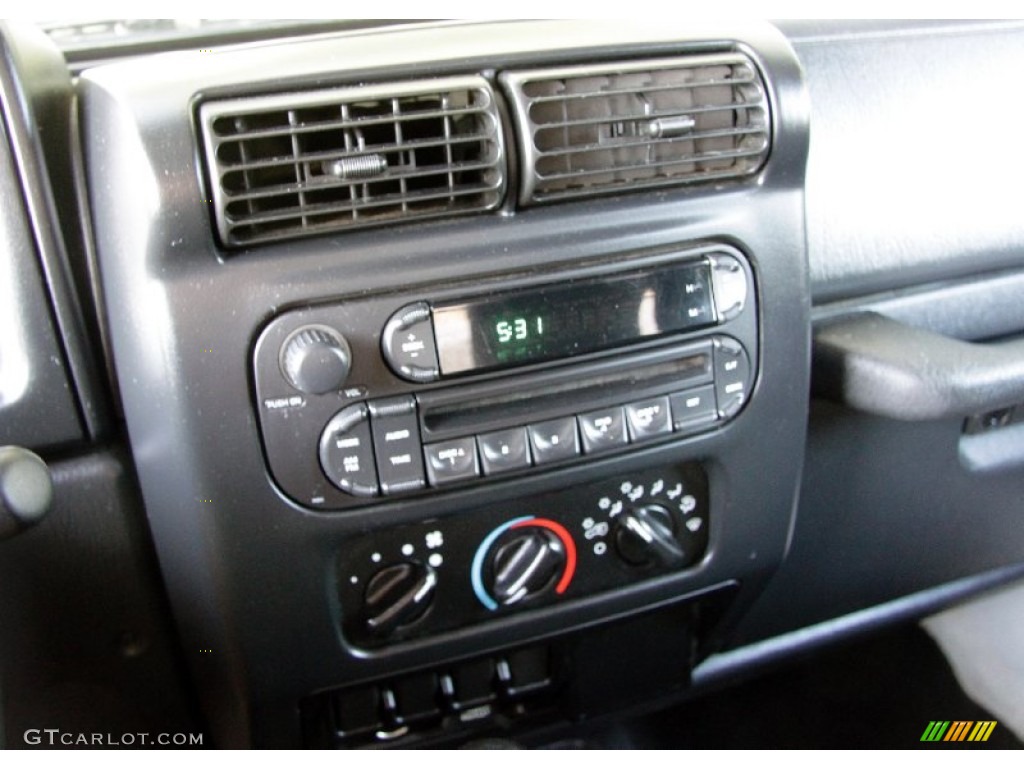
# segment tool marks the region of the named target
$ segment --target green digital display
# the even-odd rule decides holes
[[[506,320],[499,320],[495,326],[499,344],[506,344],[512,342],[529,341],[531,336],[535,339],[539,339],[543,334],[544,330],[543,326],[544,322],[543,315],[529,318],[523,317],[517,317]]]
[[[449,375],[569,357],[653,337],[697,328],[715,323],[708,263],[700,261],[642,272],[636,272],[473,298],[463,301],[439,304],[432,308],[434,330],[442,375]]]

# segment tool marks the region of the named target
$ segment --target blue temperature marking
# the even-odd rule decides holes
[[[525,516],[510,520],[491,531],[480,544],[474,555],[471,567],[471,583],[475,594],[482,604],[489,610],[494,611],[498,609],[498,604],[486,591],[483,584],[482,574],[484,558],[490,547],[498,537],[515,525],[535,518],[531,516]]]

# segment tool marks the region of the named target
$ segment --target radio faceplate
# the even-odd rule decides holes
[[[754,276],[749,260],[733,247],[715,244],[630,256],[559,272],[506,276],[485,286],[426,286],[417,292],[356,298],[287,311],[273,320],[258,337],[254,353],[256,405],[270,475],[286,496],[308,508],[336,511],[381,499],[535,473],[715,430],[737,416],[753,393],[758,364],[757,303]]]

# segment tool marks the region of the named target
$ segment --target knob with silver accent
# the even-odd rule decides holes
[[[547,529],[531,527],[515,531],[509,540],[499,544],[494,555],[490,591],[500,605],[512,605],[524,599],[544,592],[555,584],[556,578],[566,567],[566,553],[564,545],[557,535]]]
[[[674,536],[672,516],[668,509],[658,504],[651,504],[628,510],[617,518],[615,540],[617,550],[621,558],[631,565],[640,566],[659,565],[663,567],[672,568],[682,565],[686,558],[683,548]]]
[[[287,381],[295,388],[308,394],[322,394],[341,389],[347,377],[351,366],[351,351],[345,338],[335,330],[325,325],[306,325],[289,334],[282,346],[280,357],[281,370]]]
[[[386,636],[405,626],[413,623],[426,613],[433,599],[438,583],[437,574],[431,566],[415,562],[404,562],[387,566],[376,573],[369,581],[364,598],[364,627],[369,633],[379,636]]]

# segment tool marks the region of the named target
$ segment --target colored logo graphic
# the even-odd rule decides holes
[[[923,742],[935,742],[939,741],[954,742],[983,742],[988,740],[997,725],[997,721],[930,721],[920,739]]]

